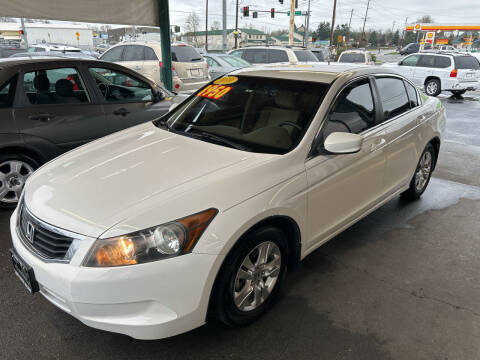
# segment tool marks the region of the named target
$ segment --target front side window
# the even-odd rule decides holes
[[[184,102],[167,115],[162,122],[157,122],[158,126],[167,125],[171,131],[221,145],[233,147],[248,151],[278,154],[283,154],[293,149],[303,137],[328,89],[328,84],[278,79],[242,76],[234,77],[234,82],[224,85],[210,85],[202,89],[194,96]]]
[[[265,49],[245,49],[245,54],[243,58],[250,63],[255,64],[262,64],[267,63],[267,50]]]
[[[418,100],[418,95],[416,89],[410,83],[406,82],[405,83],[405,87],[406,87],[409,100],[411,109],[412,108],[416,107],[419,105]]]
[[[364,63],[366,62],[365,55],[361,53],[343,53],[340,55],[339,62],[344,63]]]
[[[106,68],[89,68],[89,72],[92,74],[101,93],[105,101],[110,102],[150,102],[154,100],[154,94],[152,89],[149,84],[141,80],[123,72]]]
[[[209,57],[205,57],[205,59],[207,63],[209,66],[210,67],[220,67],[220,64],[216,61],[213,59]]]
[[[273,49],[269,49],[268,54],[268,62],[271,63],[287,62],[289,61],[287,53],[283,50]]]
[[[402,66],[417,66],[418,61],[419,59],[419,55],[412,55],[407,57],[399,64]]]
[[[376,125],[375,113],[375,109],[371,87],[368,79],[363,79],[349,85],[341,92],[334,105],[329,115],[328,121],[325,127],[323,134],[325,140],[332,132],[346,132],[358,134]]]
[[[109,50],[102,55],[100,59],[103,61],[113,62],[117,62],[121,61],[122,54],[124,46],[118,46]]]
[[[403,80],[396,78],[389,78],[385,77],[376,79],[376,81],[383,109],[383,116],[385,121],[397,116],[410,109],[410,105],[406,90],[404,84]]]
[[[251,64],[244,60],[240,58],[233,56],[225,56],[221,58],[230,65],[236,67],[247,67],[251,65]]]
[[[143,61],[144,59],[144,47],[139,45],[126,45],[125,48],[124,57],[124,61]]]
[[[38,70],[25,73],[23,81],[23,89],[29,100],[30,104],[68,104],[85,103],[89,102],[89,98],[85,88],[84,82],[77,70],[74,68],[57,68],[55,69]]]

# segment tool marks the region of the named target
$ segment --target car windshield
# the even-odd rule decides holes
[[[247,67],[252,65],[248,62],[242,59],[235,56],[224,56],[220,58],[222,59],[230,65],[236,67]]]
[[[308,61],[313,62],[317,62],[319,61],[311,51],[307,50],[295,50],[294,52],[298,60],[299,61],[304,62]]]
[[[176,62],[191,62],[200,61],[202,60],[202,56],[191,46],[172,46],[171,48],[172,56],[172,60]]]
[[[243,150],[261,153],[284,154],[295,148],[303,137],[328,89],[328,84],[291,80],[242,76],[228,76],[217,80],[199,91],[161,119],[154,123],[160,127],[167,127],[171,131],[221,145],[228,146]]]
[[[480,64],[478,59],[472,56],[456,56],[458,57],[454,57],[455,61],[455,67],[458,69],[472,69],[476,70],[480,69]]]
[[[342,53],[340,57],[339,62],[346,63],[364,63],[365,61],[365,55],[361,53]]]

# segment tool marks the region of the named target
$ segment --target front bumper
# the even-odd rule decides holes
[[[60,263],[44,262],[27,249],[19,238],[16,231],[17,211],[11,217],[11,233],[14,248],[23,260],[33,268],[42,295],[58,307],[87,325],[99,329],[125,334],[138,339],[156,339],[168,337],[191,330],[205,323],[210,293],[217,272],[223,260],[223,255],[191,254],[144,264],[112,268],[87,268],[80,265],[84,256],[95,240],[91,238],[84,238],[70,263]]]

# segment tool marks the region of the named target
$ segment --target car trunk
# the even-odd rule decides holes
[[[179,45],[177,46],[172,46],[172,60],[174,68],[179,77],[183,81],[193,80],[194,81],[197,79],[204,79],[208,77],[208,70],[206,61],[202,57],[194,48],[190,46],[185,46]]]
[[[480,81],[480,65],[479,60],[472,56],[458,56],[454,58],[455,63],[455,67],[457,70],[457,78],[462,82],[467,82]]]

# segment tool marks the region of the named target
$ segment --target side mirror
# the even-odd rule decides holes
[[[355,134],[343,132],[333,132],[325,139],[324,143],[324,147],[328,152],[336,154],[340,154],[353,153],[358,152],[361,148],[363,140],[362,136]]]

